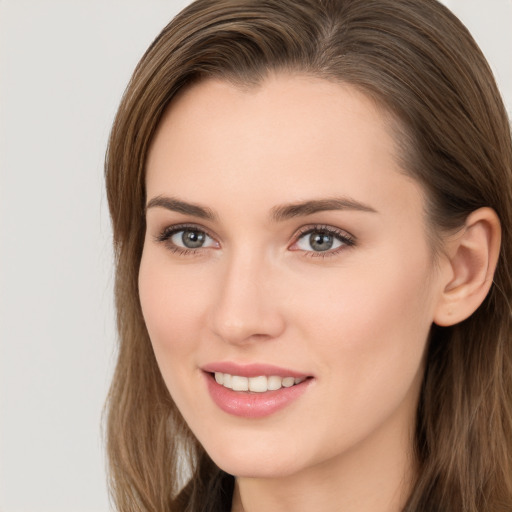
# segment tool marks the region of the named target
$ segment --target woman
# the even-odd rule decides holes
[[[116,291],[120,348],[108,406],[108,447],[113,495],[119,510],[188,511],[322,510],[411,512],[512,510],[512,450],[511,301],[512,151],[508,119],[487,63],[468,32],[448,10],[433,0],[307,0],[303,1],[199,0],[184,10],[162,31],[140,62],[124,96],[111,135],[105,170],[117,260]]]

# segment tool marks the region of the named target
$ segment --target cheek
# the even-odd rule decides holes
[[[323,369],[322,374],[349,386],[351,395],[364,395],[368,397],[377,389],[389,386],[405,386],[414,378],[420,367],[433,316],[433,299],[429,292],[430,280],[430,262],[422,252],[403,261],[398,257],[380,258],[378,262],[366,261],[364,265],[345,269],[336,276],[327,279],[310,290],[309,298],[296,308],[307,339],[314,340],[313,356],[317,359],[316,363]]]
[[[169,379],[184,371],[189,371],[193,361],[188,356],[192,355],[198,348],[200,337],[199,333],[204,323],[203,313],[205,309],[204,305],[207,299],[204,287],[200,284],[204,281],[199,275],[194,279],[178,265],[173,266],[169,264],[165,257],[147,250],[143,255],[139,273],[139,291],[142,310],[147,329],[152,343],[156,358],[165,380],[169,387]]]

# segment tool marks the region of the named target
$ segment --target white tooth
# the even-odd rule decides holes
[[[225,373],[224,375],[223,373],[223,386],[227,388],[232,389],[232,376],[229,374]]]
[[[235,391],[248,391],[249,389],[249,379],[246,377],[233,375],[231,380],[232,388]]]
[[[287,388],[293,386],[295,383],[295,379],[292,377],[286,377],[282,379],[282,386]]]
[[[224,376],[223,374],[219,372],[215,372],[215,379],[218,384],[222,385],[224,381]]]
[[[268,381],[267,386],[268,390],[277,390],[281,388],[282,386],[282,378],[278,376],[270,376],[269,378],[268,376]]]
[[[306,379],[303,377],[301,378],[295,378],[295,384],[298,384],[304,381]]]
[[[249,390],[255,392],[266,392],[268,388],[267,387],[267,377],[265,376],[259,376],[257,377],[253,377],[248,379],[248,382]]]

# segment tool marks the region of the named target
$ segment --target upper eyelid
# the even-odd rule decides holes
[[[216,239],[218,238],[212,234],[209,229],[199,224],[191,223],[181,223],[167,226],[160,230],[159,234],[156,236],[159,238],[164,235],[174,234],[181,231],[190,230],[194,230],[198,231],[203,232],[211,238]]]
[[[348,231],[344,229],[325,224],[318,224],[314,225],[304,226],[298,230],[294,236],[297,239],[305,235],[315,231],[325,231],[331,234],[338,234],[343,238],[347,238],[353,241],[356,241],[356,237]]]

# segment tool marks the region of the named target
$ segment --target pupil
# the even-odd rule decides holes
[[[317,251],[324,251],[328,250],[332,247],[333,243],[333,238],[331,235],[323,233],[315,233],[310,235],[310,244],[313,249]]]
[[[184,231],[182,237],[182,241],[186,248],[199,248],[204,244],[205,240],[205,234],[201,232],[195,231]]]

